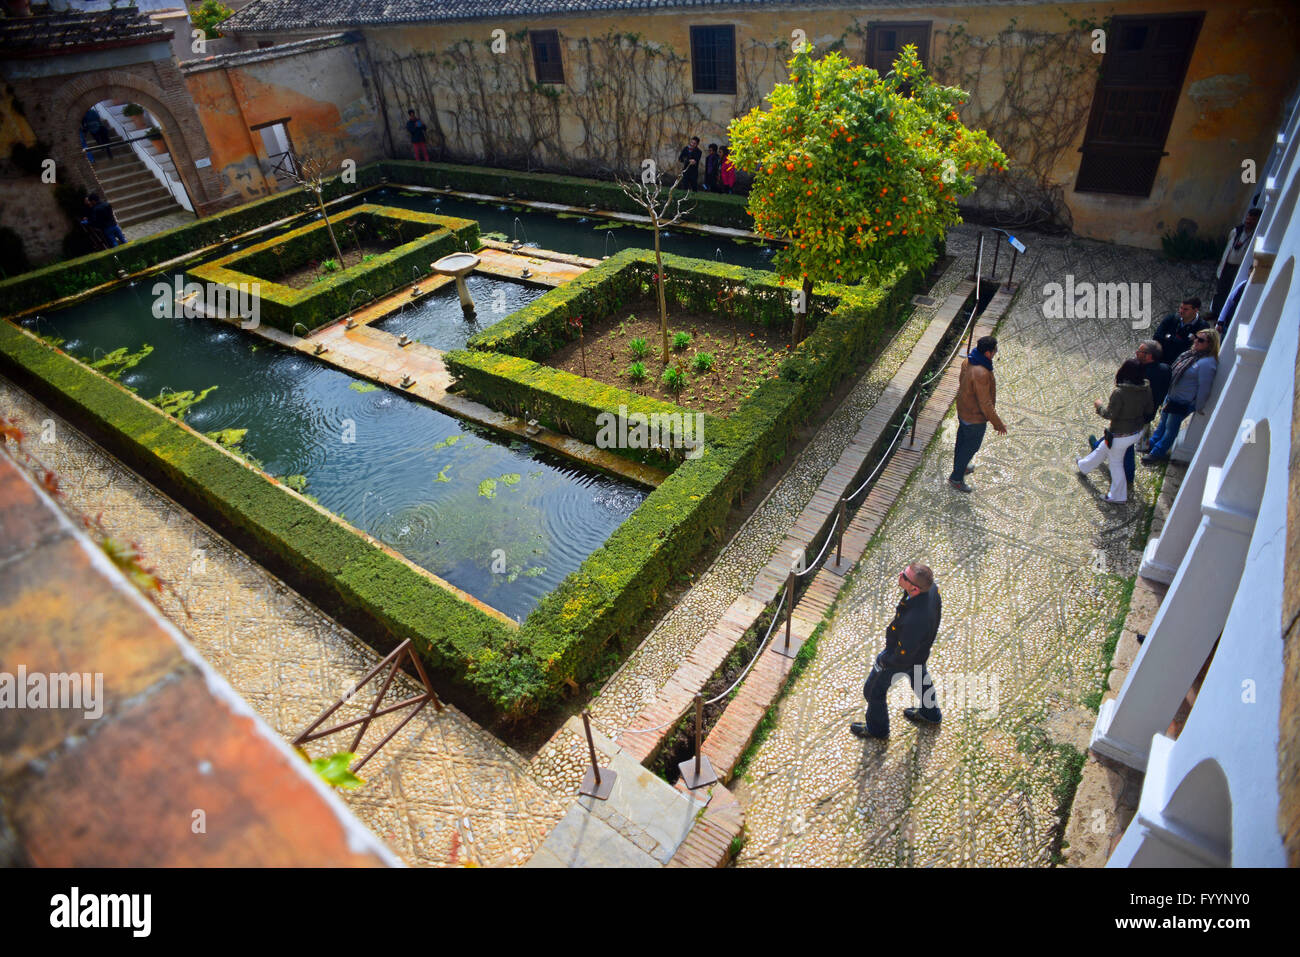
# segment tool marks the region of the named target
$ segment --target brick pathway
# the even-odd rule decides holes
[[[1113,372],[1141,335],[1125,320],[1052,320],[1043,317],[1044,285],[1072,274],[1078,282],[1151,281],[1156,321],[1186,293],[1206,293],[1211,279],[1204,267],[1170,264],[1150,252],[1085,241],[1035,239],[1017,271],[1023,288],[999,331],[998,406],[1011,434],[989,434],[976,461],[975,494],[964,497],[946,488],[956,419],[950,413],[873,545],[852,574],[812,663],[783,701],[775,727],[734,789],[745,810],[748,841],[737,862],[742,866],[1041,865],[1049,863],[1058,821],[1059,743],[1084,749],[1095,715],[1081,704],[1105,671],[1099,653],[1118,605],[1118,577],[1134,575],[1141,554],[1129,544],[1153,488],[1152,474],[1142,468],[1128,506],[1101,504],[1107,480],[1099,471],[1081,482],[1073,466],[1088,433],[1102,431],[1090,400],[1108,395]],[[944,623],[930,663],[935,676],[968,693],[965,707],[948,706],[942,728],[918,730],[900,717],[903,686],[897,686],[889,742],[863,742],[849,734],[847,725],[862,716],[861,688],[897,599],[897,570],[913,558],[933,565],[944,599]]]

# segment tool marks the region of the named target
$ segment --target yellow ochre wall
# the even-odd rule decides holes
[[[1074,81],[1080,104],[1077,134],[1044,175],[1060,189],[1077,234],[1146,247],[1158,247],[1161,235],[1187,220],[1202,235],[1219,236],[1236,222],[1257,186],[1242,182],[1242,161],[1253,158],[1262,173],[1286,101],[1300,77],[1300,16],[1291,0],[1214,0],[1204,3],[1161,0],[1110,3],[1056,2],[860,7],[795,3],[752,8],[672,10],[632,15],[558,16],[364,28],[366,43],[375,62],[422,51],[442,50],[462,37],[487,42],[498,27],[510,36],[527,29],[559,29],[562,39],[567,91],[580,92],[585,84],[577,69],[577,38],[619,31],[671,46],[678,55],[689,58],[689,26],[732,23],[736,28],[737,58],[748,58],[758,95],[692,95],[691,100],[707,119],[661,146],[657,159],[671,163],[688,135],[722,143],[728,120],[753,105],[784,72],[792,31],[800,29],[820,48],[844,37],[848,56],[862,62],[865,28],[872,22],[932,21],[929,62],[942,76],[943,60],[958,47],[947,33],[960,29],[978,45],[993,42],[1013,21],[1016,31],[1058,34],[1079,44],[1074,56],[1085,66]],[[1108,16],[1201,12],[1204,16],[1151,195],[1145,198],[1073,191],[1100,55],[1091,53],[1092,37],[1077,21],[1101,21]],[[982,126],[978,103],[996,101],[1006,75],[992,70],[981,77],[962,118],[970,125]],[[388,119],[398,156],[408,155],[402,123],[408,104],[389,102]],[[581,144],[582,132],[573,115],[561,116],[558,141],[569,148]],[[545,155],[546,166],[562,165],[564,157]],[[770,53],[753,48],[752,41],[774,45]],[[1049,79],[1031,74],[1021,83]],[[962,71],[949,67],[947,82]],[[473,152],[472,141],[457,152]]]

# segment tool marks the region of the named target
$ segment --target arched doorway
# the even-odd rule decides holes
[[[201,214],[220,205],[220,181],[210,164],[208,143],[196,113],[191,109],[181,117],[164,103],[162,90],[140,77],[126,73],[82,75],[66,84],[52,97],[51,114],[61,122],[79,131],[82,118],[93,109],[102,114],[113,106],[136,105],[150,120],[135,135],[147,138],[149,126],[156,126],[164,142],[171,167],[182,192],[196,213]],[[75,170],[83,184],[97,183],[96,170],[80,144],[80,135],[61,140],[53,146],[56,161],[62,168]],[[195,165],[200,160],[206,164],[202,167]]]
[[[87,190],[109,205],[109,214],[102,209],[83,228],[88,245],[85,251],[111,244],[104,236],[104,220],[111,218],[129,239],[194,221],[193,204],[176,167],[162,122],[142,106],[133,102],[102,100],[91,106],[80,119],[76,133],[78,145],[94,176],[94,187]]]

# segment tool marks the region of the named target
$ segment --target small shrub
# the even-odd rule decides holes
[[[691,337],[689,333],[683,331],[675,334],[673,340],[673,347],[675,351],[683,351],[688,348],[691,342]]]
[[[133,103],[128,103],[123,110],[123,114],[126,116],[138,116],[143,115],[144,110],[140,105]]]
[[[649,348],[646,339],[642,337],[635,337],[629,343],[629,350],[635,359],[642,359],[649,353]]]
[[[647,377],[647,372],[645,364],[639,360],[629,365],[628,374],[632,381],[638,383],[643,382]]]
[[[715,359],[712,353],[708,352],[700,352],[695,355],[692,361],[692,368],[698,373],[702,373],[710,371],[713,367]]]
[[[665,386],[673,393],[678,393],[684,388],[687,383],[687,378],[683,370],[679,367],[674,367],[666,370],[663,374],[662,379]]]
[[[1173,261],[1199,261],[1217,259],[1224,243],[1211,237],[1198,236],[1186,230],[1180,230],[1162,235],[1162,247],[1167,258]]]
[[[337,272],[340,268],[340,263],[332,257],[321,262],[321,268],[327,272]]]

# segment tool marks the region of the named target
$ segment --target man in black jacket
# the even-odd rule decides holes
[[[689,191],[694,191],[698,189],[699,162],[702,156],[698,137],[691,137],[688,144],[680,153],[678,162],[683,167],[682,182],[683,187]]]
[[[1157,328],[1153,338],[1160,344],[1162,352],[1161,360],[1171,367],[1179,355],[1191,348],[1192,337],[1198,332],[1209,327],[1209,323],[1199,317],[1201,300],[1194,296],[1183,300],[1176,314],[1171,314],[1164,318]]]
[[[887,629],[885,649],[877,658],[862,690],[868,704],[864,723],[852,723],[849,730],[858,737],[883,739],[889,736],[887,694],[890,686],[898,676],[907,676],[922,706],[903,710],[904,716],[917,723],[938,724],[942,716],[936,704],[934,684],[925,666],[940,625],[941,615],[941,599],[930,568],[923,564],[911,563],[902,571],[898,581],[905,594],[897,606],[894,618]]]

